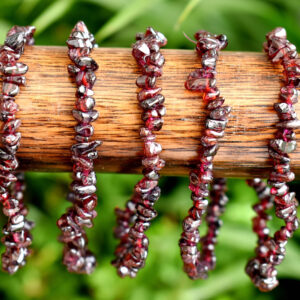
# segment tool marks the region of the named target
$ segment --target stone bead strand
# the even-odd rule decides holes
[[[202,255],[196,246],[200,243],[199,227],[202,221],[202,217],[205,213],[208,205],[209,185],[213,180],[213,166],[212,161],[217,152],[219,147],[218,142],[219,138],[223,137],[225,129],[231,109],[229,106],[223,106],[225,99],[220,96],[220,92],[216,86],[216,64],[218,59],[219,51],[227,47],[227,39],[225,35],[214,35],[205,31],[199,31],[194,35],[197,41],[196,46],[196,51],[201,58],[202,68],[196,70],[190,73],[185,84],[186,89],[202,93],[202,98],[210,115],[206,119],[206,129],[204,134],[201,139],[201,143],[202,147],[199,160],[195,170],[190,172],[190,183],[189,187],[192,192],[193,207],[189,211],[189,215],[183,220],[183,231],[179,244],[184,265],[184,270],[191,279],[203,279],[207,277],[208,270],[214,268],[215,262],[215,256],[213,251],[218,229],[221,224],[218,219],[226,204],[225,196],[220,196],[221,201],[210,204],[216,209],[216,214],[211,215],[212,211],[210,209],[207,219],[211,232],[202,240],[203,248]],[[220,179],[217,183],[213,183],[212,187],[217,189],[214,193],[223,195],[225,182]]]
[[[200,239],[202,249],[201,254],[200,261],[205,261],[209,271],[215,268],[216,263],[215,246],[217,242],[217,237],[219,233],[219,229],[222,225],[222,221],[220,218],[225,211],[225,207],[228,201],[228,198],[225,193],[227,191],[226,180],[223,178],[217,178],[212,181],[209,197],[210,201],[207,208],[207,213],[205,219],[208,229],[206,235]]]
[[[2,143],[3,147],[0,148],[0,201],[3,206],[3,213],[8,217],[8,221],[3,230],[3,235],[2,242],[5,246],[5,251],[2,255],[2,269],[11,274],[17,272],[19,268],[25,265],[27,256],[31,253],[29,247],[32,242],[32,237],[30,231],[35,224],[27,220],[28,211],[23,202],[23,191],[25,190],[24,177],[24,173],[16,173],[18,166],[18,161],[16,157],[16,153],[19,147],[21,138],[21,133],[17,131],[21,124],[20,120],[16,118],[16,113],[19,109],[15,99],[19,92],[20,86],[24,86],[26,81],[25,75],[28,70],[28,66],[18,61],[23,53],[25,46],[34,44],[33,35],[36,29],[32,26],[23,27],[19,26],[13,26],[8,33],[4,45],[0,47],[0,70],[2,74],[2,88],[0,110],[3,123],[2,130]]]
[[[293,152],[296,148],[296,143],[294,129],[300,128],[300,122],[297,117],[293,104],[298,103],[298,92],[297,90],[300,86],[300,61],[295,46],[289,42],[284,28],[276,28],[266,35],[267,42],[264,45],[264,49],[273,63],[279,63],[283,66],[284,84],[280,91],[280,102],[274,104],[274,108],[278,115],[280,121],[275,125],[278,129],[274,138],[269,142],[269,154],[273,165],[268,182],[271,186],[270,192],[274,197],[276,216],[285,222],[285,226],[283,226],[275,233],[273,237],[269,237],[256,248],[256,257],[250,260],[246,267],[246,271],[255,285],[262,291],[269,291],[273,289],[278,285],[277,274],[275,267],[281,263],[285,256],[285,246],[288,240],[299,226],[299,222],[296,213],[296,208],[298,204],[294,193],[289,191],[289,188],[286,183],[293,181],[295,177],[294,173],[290,169],[290,162],[289,153]]]
[[[102,143],[98,140],[90,141],[94,131],[92,124],[98,117],[99,113],[94,108],[95,104],[94,93],[92,89],[96,81],[96,76],[94,72],[98,69],[98,65],[89,55],[95,44],[94,36],[88,30],[84,23],[80,21],[75,26],[71,33],[67,43],[69,50],[69,57],[74,64],[67,65],[71,77],[75,78],[77,87],[75,108],[72,113],[77,123],[75,130],[76,134],[75,139],[77,143],[71,147],[73,166],[73,181],[70,187],[71,191],[68,198],[73,204],[61,218],[56,222],[61,231],[60,241],[64,243],[63,262],[66,266],[69,272],[91,274],[96,266],[96,260],[93,254],[88,250],[87,245],[88,242],[84,227],[91,228],[93,225],[93,220],[97,215],[95,208],[97,204],[96,185],[96,175],[93,168],[94,168],[93,160],[98,157],[97,147]]]
[[[252,227],[253,231],[257,234],[258,240],[257,242],[259,246],[265,242],[265,241],[269,239],[270,230],[267,226],[267,222],[272,218],[266,212],[273,207],[274,201],[274,196],[271,195],[270,190],[266,183],[259,178],[253,179],[247,179],[247,184],[254,189],[258,197],[259,202],[253,206],[253,208],[257,215],[252,220]]]
[[[115,237],[121,240],[115,251],[116,259],[111,263],[117,268],[118,274],[122,277],[128,276],[135,277],[137,273],[144,265],[147,257],[149,241],[144,232],[149,228],[151,220],[156,217],[157,213],[153,207],[155,203],[160,197],[160,189],[158,186],[159,175],[158,171],[162,169],[165,163],[159,156],[162,149],[161,145],[154,141],[157,139],[153,132],[161,130],[163,123],[163,117],[166,111],[164,105],[164,96],[160,93],[162,89],[156,86],[156,79],[162,75],[162,70],[165,60],[160,51],[160,47],[165,46],[167,41],[163,34],[150,27],[143,33],[137,34],[135,43],[132,48],[132,54],[138,64],[142,69],[142,75],[137,78],[136,85],[142,89],[137,96],[140,105],[143,110],[142,119],[145,125],[140,129],[140,135],[144,142],[144,157],[142,161],[144,178],[135,185],[133,197],[128,201],[124,210],[117,208],[115,211],[117,218],[117,226],[115,230]]]

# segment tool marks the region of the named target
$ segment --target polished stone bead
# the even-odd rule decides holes
[[[145,126],[151,130],[156,131],[158,131],[162,128],[164,121],[162,118],[151,118],[147,119],[147,120],[145,124]]]
[[[94,110],[86,112],[83,112],[79,110],[72,110],[72,113],[75,119],[80,122],[85,123],[90,123],[96,121],[99,116],[99,115],[98,111]]]
[[[15,114],[18,110],[19,112],[19,107],[15,101],[13,100],[9,100],[5,101],[0,104],[1,109],[2,113],[4,111],[6,113],[11,114]],[[12,97],[11,99],[13,99]]]
[[[166,110],[164,106],[161,106],[151,110],[146,110],[142,115],[142,119],[143,121],[147,121],[150,118],[157,118],[165,116]]]
[[[67,68],[68,68],[68,71],[70,75],[75,75],[80,72],[80,68],[79,68],[75,65],[73,65],[69,64]]]
[[[275,151],[283,153],[289,153],[293,152],[296,148],[297,147],[297,143],[296,141],[292,141],[286,142],[284,140],[278,139],[272,139],[269,144]]]
[[[203,100],[206,101],[212,101],[218,98],[220,94],[220,92],[216,86],[215,88],[211,88],[206,92],[203,93]]]
[[[284,174],[280,174],[275,172],[271,172],[269,177],[271,181],[288,182],[290,182],[294,180],[295,178],[295,174],[293,172],[289,172]]]
[[[219,148],[219,145],[217,144],[214,145],[210,147],[207,147],[203,149],[203,156],[215,156]]]
[[[156,96],[160,93],[162,89],[160,88],[154,88],[152,89],[144,89],[139,92],[137,96],[137,99],[140,101],[142,101],[146,99],[152,98]]]
[[[147,222],[152,220],[153,219],[157,216],[157,212],[151,208],[146,207],[141,204],[138,204],[136,208],[140,219]]]
[[[13,157],[11,154],[7,153],[4,149],[0,148],[0,158],[3,160],[11,160]]]
[[[154,170],[150,168],[147,168],[143,169],[143,172],[144,176],[151,180],[158,180],[160,177],[156,170]]]
[[[138,182],[135,187],[135,191],[140,194],[143,193],[147,193],[149,192],[157,186],[158,182],[159,181],[153,180],[151,180],[144,178]]]
[[[165,46],[167,44],[167,40],[165,36],[160,32],[156,31],[151,27],[148,27],[145,34],[145,37],[148,38],[150,37],[151,39],[153,38],[158,44],[161,47]]]
[[[8,146],[13,146],[17,144],[19,144],[19,142],[21,138],[21,134],[20,132],[16,132],[13,134],[9,134],[11,133],[5,134],[2,135],[2,140],[3,144],[10,145]]]
[[[146,168],[152,168],[156,170],[161,170],[165,165],[165,161],[162,159],[157,155],[147,158],[144,158],[142,161],[142,165]]]
[[[92,89],[96,81],[96,76],[94,72],[90,70],[86,71],[81,71],[77,73],[76,78],[76,83],[79,87],[82,84],[88,88],[88,89]]]
[[[210,114],[210,118],[216,120],[226,120],[231,111],[231,107],[227,106],[222,106],[224,107],[215,108],[217,109],[212,110]]]
[[[221,50],[226,48],[228,44],[228,40],[226,35],[225,34],[221,34],[215,37],[219,40],[220,44],[220,48]]]
[[[75,30],[71,32],[70,37],[72,37],[76,39],[88,39],[90,38],[90,34],[86,31],[80,31],[82,30],[77,31]]]
[[[278,103],[274,104],[274,108],[277,112],[279,114],[279,118],[282,120],[289,120],[294,119],[297,117],[293,106],[294,105],[290,104],[282,102],[283,103]]]
[[[150,63],[160,68],[164,65],[165,61],[165,59],[163,55],[159,52],[155,53],[152,53],[150,56]]]
[[[220,138],[224,136],[224,131],[218,131],[210,129],[206,129],[205,131],[205,135],[207,135],[209,137],[216,138]]]
[[[12,97],[16,96],[19,92],[19,86],[16,84],[7,82],[3,82],[2,89],[3,94],[8,96]]]
[[[69,48],[75,48],[69,50],[70,53],[70,50],[76,50],[81,48],[92,49],[93,47],[93,45],[90,40],[86,39],[78,38],[73,37],[75,38],[70,38],[67,40],[67,44]]]
[[[150,65],[145,65],[143,69],[143,73],[149,76],[154,77],[152,76],[158,77],[162,76],[162,68],[158,67],[154,65],[152,65],[148,64]]]
[[[94,94],[93,90],[90,89],[84,85],[80,85],[77,90],[76,95],[76,96],[80,98],[82,97],[89,98],[87,97],[92,97]]]
[[[218,131],[223,131],[225,128],[227,123],[227,119],[226,121],[224,120],[215,120],[207,118],[206,121],[206,128],[209,129],[215,130]]]
[[[150,98],[140,102],[140,106],[145,109],[151,109],[157,106],[158,105],[162,105],[164,103],[165,99],[163,95],[159,94],[151,98]]]
[[[147,142],[146,144],[145,142],[144,149],[145,155],[148,157],[156,156],[158,154],[162,151],[162,148],[160,144],[155,142]]]
[[[276,124],[276,127],[281,128],[295,129],[299,129],[300,127],[300,120],[296,119],[297,120],[293,120],[281,122]]]
[[[200,141],[202,145],[202,146],[207,147],[213,146],[218,142],[217,138],[213,137],[210,137],[205,135],[201,137]]]
[[[80,124],[76,126],[75,127],[75,131],[80,135],[85,137],[89,137],[93,135],[94,131],[94,129],[92,125],[88,124]]]
[[[184,233],[185,232],[189,232],[190,230],[190,232],[199,229],[197,228],[201,225],[202,221],[201,219],[195,220],[189,216],[187,217],[183,220],[182,226],[183,228]]]
[[[77,193],[83,195],[92,194],[96,192],[96,186],[94,185],[87,185],[83,186],[76,184],[75,183],[72,187],[72,191],[73,189],[74,193]]]
[[[297,201],[295,197],[295,193],[294,192],[287,192],[280,196],[279,195],[274,197],[274,201],[278,204],[282,206],[287,207],[285,206],[297,205]],[[285,182],[283,186],[286,186],[288,191],[288,188]]]
[[[266,38],[269,40],[276,38],[282,39],[286,39],[287,38],[287,34],[285,29],[281,27],[278,27],[276,28],[266,35]]]
[[[89,142],[90,138],[91,137],[87,137],[77,134],[78,135],[74,135],[76,136],[74,137],[77,142],[82,143]]]
[[[94,152],[98,146],[99,146],[103,143],[101,141],[97,140],[95,141],[94,141],[86,143],[80,143],[72,145],[71,150],[74,154],[80,156],[89,154],[90,152]]]
[[[216,99],[209,102],[206,107],[209,110],[215,110],[217,108],[221,107],[225,101],[225,99],[221,97],[220,97],[216,98]]]
[[[82,70],[89,70],[96,71],[99,67],[95,60],[93,58],[86,56],[81,56],[83,57],[79,57],[76,59],[74,61],[77,67],[78,67]]]
[[[4,75],[9,76],[18,76],[26,74],[27,70],[28,72],[28,67],[27,65],[23,63],[18,62],[14,64],[7,64],[3,69],[3,71]]]
[[[300,88],[300,77],[289,77],[287,81],[288,81],[288,85],[291,85],[295,87],[296,88]]]
[[[285,101],[289,104],[296,104],[298,101],[298,90],[293,87],[289,87],[285,86],[287,87],[282,87],[280,91],[280,98]]]
[[[146,75],[141,75],[143,76],[139,76],[136,81],[136,85],[139,87],[148,89],[151,88],[155,87],[156,81],[156,77],[150,77]]]
[[[93,109],[95,105],[95,99],[91,97],[81,97],[83,98],[78,98],[76,102],[76,107],[77,109],[82,111],[83,112],[87,112]]]
[[[95,195],[90,195],[90,196],[82,201],[82,206],[85,210],[90,211],[94,210],[97,205],[97,196]]]
[[[2,79],[4,82],[13,83],[13,84],[25,86],[26,84],[26,78],[23,76],[3,76]]]
[[[147,58],[150,54],[150,50],[148,46],[144,41],[140,40],[133,45],[132,54],[136,60],[138,64],[143,65],[146,63],[146,56]]]
[[[203,68],[210,68],[215,69],[216,67],[217,55],[215,51],[216,50],[211,50],[204,53],[201,58],[201,61]]]
[[[17,32],[17,33],[7,36],[5,41],[5,45],[15,50],[21,52],[19,53],[23,53],[23,49],[25,44],[25,34],[22,32]]]
[[[220,43],[218,39],[211,37],[203,37],[205,38],[201,38],[197,44],[197,50],[204,52],[208,50],[215,49],[221,48],[220,47]]]

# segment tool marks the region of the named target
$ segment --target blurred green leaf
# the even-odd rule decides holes
[[[140,14],[146,10],[152,5],[157,5],[157,3],[164,0],[133,0],[129,2],[124,7],[105,24],[98,31],[95,36],[98,42],[102,42],[101,41],[117,31],[122,29],[122,27],[133,21]]]
[[[36,35],[40,34],[47,28],[56,21],[66,14],[66,13],[71,7],[75,0],[56,0],[43,11],[32,23],[32,25],[36,27],[37,28]]]
[[[105,7],[112,10],[118,10],[128,3],[128,0],[84,0],[84,2],[89,2],[100,6]]]
[[[202,0],[189,0],[188,4],[186,6],[179,17],[175,25],[175,29],[179,29],[181,25],[186,19],[194,9]]]
[[[4,20],[0,20],[0,40],[3,41],[5,40],[6,35],[8,31],[12,26],[11,24]]]

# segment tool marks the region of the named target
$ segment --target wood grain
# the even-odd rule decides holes
[[[271,64],[263,53],[229,52],[222,52],[218,66],[218,86],[227,103],[233,108],[225,136],[220,143],[221,147],[214,161],[216,176],[241,177],[267,176],[270,165],[267,150],[267,141],[273,137],[277,116],[273,110],[273,103],[277,101],[281,82],[281,70]],[[20,109],[18,116],[22,121],[21,131],[22,141],[18,156],[22,170],[41,171],[71,171],[70,148],[73,141],[75,122],[71,114],[75,101],[75,85],[70,79],[67,72],[68,57],[66,47],[33,46],[27,48],[21,60],[29,66],[27,77],[27,87],[22,89],[17,98]],[[141,112],[136,99],[137,88],[134,81],[140,72],[131,54],[131,49],[111,48],[99,48],[94,51],[92,55],[100,67],[97,73],[98,80],[94,88],[97,109],[100,113],[100,117],[95,123],[95,138],[103,140],[103,145],[99,148],[100,157],[96,162],[96,170],[102,172],[135,173],[140,171],[142,147],[138,132],[142,122],[140,118]],[[187,175],[191,166],[196,162],[199,148],[199,138],[203,129],[205,113],[204,106],[199,95],[185,90],[184,82],[188,73],[199,65],[199,60],[193,50],[163,50],[166,60],[163,77],[157,82],[163,89],[167,111],[164,127],[157,135],[157,139],[163,146],[162,156],[167,162],[162,174],[173,175]],[[292,154],[292,166],[295,173],[300,176],[300,149]],[[300,108],[296,105],[297,114],[300,114]]]

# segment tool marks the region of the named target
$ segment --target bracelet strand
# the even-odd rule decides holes
[[[71,77],[75,77],[77,87],[76,98],[76,108],[71,112],[78,123],[75,127],[76,134],[75,139],[77,143],[71,147],[73,166],[73,181],[70,187],[71,191],[68,198],[73,204],[61,218],[56,222],[61,231],[60,241],[64,243],[63,262],[66,266],[69,272],[91,274],[96,266],[96,260],[93,254],[88,250],[87,245],[88,242],[84,227],[92,228],[93,224],[93,220],[97,215],[95,208],[97,204],[96,185],[96,175],[93,169],[94,167],[93,160],[99,156],[96,148],[101,144],[101,140],[90,141],[94,131],[94,127],[90,124],[97,119],[99,114],[94,108],[95,104],[94,93],[92,89],[96,81],[96,76],[94,72],[98,69],[98,65],[89,55],[95,44],[94,36],[88,30],[82,20],[75,25],[67,42],[69,50],[68,55],[74,64],[67,65]]]
[[[225,35],[214,35],[205,31],[199,31],[194,35],[197,41],[196,46],[196,50],[201,59],[202,68],[196,70],[190,73],[185,84],[186,89],[202,93],[202,98],[207,104],[209,115],[206,119],[206,129],[204,134],[201,139],[202,148],[196,169],[190,172],[190,183],[189,187],[192,192],[191,199],[193,200],[193,204],[182,224],[183,230],[179,244],[182,258],[184,265],[184,270],[191,279],[206,278],[208,271],[214,268],[216,259],[214,252],[214,247],[218,230],[221,224],[219,217],[224,210],[224,206],[227,201],[225,194],[225,181],[220,179],[213,182],[213,167],[212,161],[217,152],[219,147],[218,142],[219,138],[223,137],[225,128],[227,124],[227,118],[231,110],[230,106],[223,106],[225,99],[220,97],[220,93],[216,85],[216,64],[218,59],[219,51],[227,47],[227,39]],[[202,217],[205,213],[208,205],[208,199],[209,193],[208,186],[212,182],[212,188],[217,190],[211,192],[211,196],[218,195],[219,201],[212,200],[206,219],[208,223],[208,234],[201,241],[203,248],[202,254],[198,249],[197,246],[200,241],[200,235],[198,229],[202,222]]]
[[[25,74],[28,70],[28,66],[18,61],[23,53],[25,46],[34,44],[33,35],[36,29],[32,26],[23,27],[19,26],[14,26],[9,30],[4,44],[0,49],[0,68],[2,75],[1,112],[1,118],[3,122],[2,133],[2,142],[3,146],[0,150],[0,200],[3,205],[3,213],[8,217],[8,221],[3,230],[3,234],[2,243],[6,246],[5,251],[2,255],[2,269],[11,274],[15,273],[18,269],[26,264],[26,259],[30,252],[29,247],[33,241],[30,232],[35,223],[27,220],[28,211],[23,202],[23,191],[25,190],[24,177],[24,173],[16,173],[18,166],[18,161],[16,157],[16,153],[19,147],[21,138],[21,133],[17,131],[21,124],[20,120],[16,118],[16,113],[19,109],[15,99],[19,92],[20,86],[24,86],[26,82]]]
[[[163,122],[163,117],[166,111],[164,105],[164,96],[160,93],[162,89],[156,86],[156,79],[162,75],[162,70],[165,60],[160,51],[160,47],[165,46],[167,41],[163,34],[150,27],[143,33],[137,34],[136,38],[137,42],[133,46],[132,54],[141,68],[143,74],[137,78],[136,85],[142,89],[137,96],[140,105],[143,110],[142,119],[145,125],[140,129],[140,135],[144,142],[144,157],[142,162],[144,178],[135,185],[133,198],[127,202],[125,210],[116,208],[115,212],[117,217],[117,226],[115,230],[115,237],[121,240],[115,251],[116,259],[111,263],[117,268],[118,274],[122,277],[128,276],[135,277],[137,273],[144,265],[147,257],[149,240],[144,232],[149,228],[151,220],[156,217],[157,213],[153,207],[155,203],[160,197],[160,189],[158,186],[159,175],[158,171],[164,167],[165,163],[159,156],[162,149],[161,145],[155,141],[156,137],[153,131],[158,131],[162,128]]]
[[[275,211],[277,217],[284,220],[285,224],[275,233],[273,237],[268,237],[257,246],[256,251],[256,256],[247,263],[246,270],[252,281],[261,291],[269,291],[275,288],[278,284],[276,266],[280,264],[284,258],[286,252],[285,248],[288,238],[292,237],[293,233],[299,226],[296,209],[298,204],[294,193],[289,191],[289,188],[286,183],[293,181],[295,177],[294,173],[290,169],[290,162],[289,153],[293,152],[296,148],[296,143],[294,129],[300,128],[300,122],[297,118],[293,104],[298,103],[298,92],[297,90],[300,86],[300,61],[297,54],[296,47],[287,40],[286,32],[284,28],[277,28],[266,35],[267,42],[264,45],[264,49],[273,63],[279,63],[283,66],[284,84],[280,91],[280,98],[281,102],[274,104],[274,108],[278,115],[280,122],[276,124],[277,130],[275,138],[270,141],[269,146],[269,154],[272,161],[272,170],[269,176],[268,182],[271,186],[270,194],[274,196]]]

